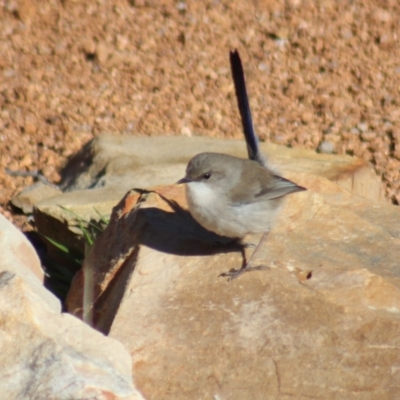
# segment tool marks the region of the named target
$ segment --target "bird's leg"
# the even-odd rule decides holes
[[[257,252],[262,246],[267,238],[269,232],[265,232],[267,233],[264,233],[260,240],[258,244],[255,248],[248,261],[247,260],[246,262],[244,246],[242,249],[243,260],[243,264],[241,268],[237,270],[233,269],[227,272],[221,274],[218,276],[229,277],[227,281],[230,281],[238,277],[244,273],[250,271],[266,269],[267,267],[261,265],[256,267],[252,267],[250,266],[253,258]]]

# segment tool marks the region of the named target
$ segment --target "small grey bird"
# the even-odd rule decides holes
[[[189,161],[186,171],[186,176],[177,183],[186,183],[186,194],[189,210],[194,219],[206,229],[219,235],[235,239],[241,239],[249,233],[265,233],[249,259],[239,270],[232,270],[220,275],[228,276],[230,280],[236,278],[246,271],[263,268],[250,266],[251,260],[255,253],[265,240],[284,197],[291,193],[307,190],[288,180],[277,175],[267,168],[265,160],[260,152],[257,137],[254,131],[241,62],[238,52],[230,52],[231,66],[242,123],[248,149],[249,159],[243,159],[225,154],[213,153],[202,153],[195,156]]]

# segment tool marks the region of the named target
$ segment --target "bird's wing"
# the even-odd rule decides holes
[[[272,175],[270,180],[267,185],[266,185],[257,193],[255,197],[257,197],[263,200],[272,199],[276,199],[292,193],[306,190],[306,189],[289,180],[284,178],[277,175]]]

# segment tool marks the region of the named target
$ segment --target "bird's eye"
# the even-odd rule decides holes
[[[209,173],[205,173],[203,176],[204,179],[207,180],[210,178],[211,174]]]

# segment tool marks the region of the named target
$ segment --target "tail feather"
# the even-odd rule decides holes
[[[264,157],[260,151],[258,138],[255,132],[250,108],[248,98],[242,64],[238,51],[235,50],[230,52],[230,59],[231,71],[234,83],[238,106],[240,112],[242,125],[244,134],[246,140],[249,159],[256,161],[265,166],[266,164]]]

